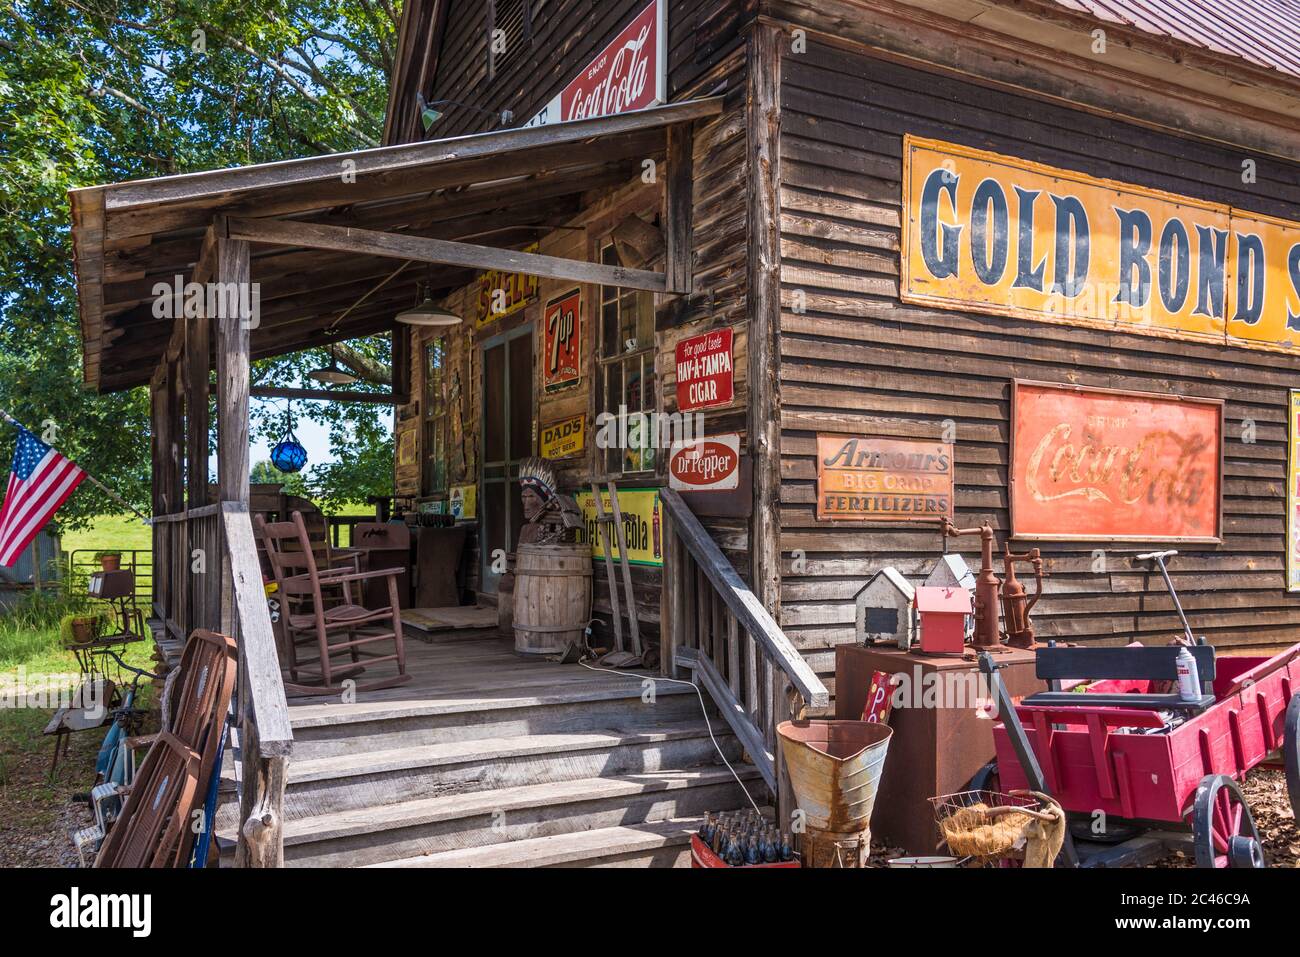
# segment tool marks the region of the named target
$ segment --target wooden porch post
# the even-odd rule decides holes
[[[210,324],[205,315],[187,320],[184,335],[184,358],[186,374],[187,468],[188,506],[193,509],[208,504],[209,430]]]
[[[264,755],[254,706],[254,682],[265,684],[263,677],[250,671],[248,641],[260,652],[274,645],[264,607],[258,609],[246,595],[244,604],[237,604],[235,575],[247,586],[260,581],[255,548],[245,512],[250,498],[249,431],[250,331],[258,318],[238,314],[214,317],[216,337],[218,443],[218,486],[221,503],[232,503],[237,511],[229,516],[222,568],[222,629],[241,643],[237,714],[242,766],[239,823],[235,861],[237,867],[277,867],[283,865],[282,812],[287,754]],[[237,289],[242,303],[251,278],[248,242],[227,239],[224,220],[217,220],[210,235],[213,280],[226,289]],[[249,626],[241,625],[241,612],[261,617]],[[278,661],[269,665],[278,680]],[[283,708],[283,689],[279,689],[279,707]],[[231,507],[223,504],[223,515]]]
[[[218,488],[221,501],[249,503],[249,424],[250,328],[255,320],[250,318],[226,317],[216,319],[216,347],[218,402]],[[215,281],[222,284],[237,284],[234,288],[241,289],[251,280],[248,242],[217,238],[215,252]]]
[[[167,421],[165,404],[166,398],[165,362],[156,370],[150,385],[151,437],[151,516],[163,515],[166,511],[164,491],[165,479],[164,458],[167,439],[165,434]],[[152,567],[151,600],[154,612],[165,624],[166,614],[166,599],[165,592],[167,577],[163,572],[166,568],[165,527],[156,523],[151,529]]]
[[[782,31],[778,26],[761,20],[748,37],[747,92],[749,364],[749,431],[753,473],[753,513],[750,544],[752,590],[765,608],[779,624],[781,571],[779,500],[780,488],[780,350],[781,274],[779,221],[780,83]],[[784,830],[795,806],[779,743],[773,748],[778,820]],[[786,714],[773,715],[774,722],[786,719]],[[773,694],[773,706],[785,695]]]

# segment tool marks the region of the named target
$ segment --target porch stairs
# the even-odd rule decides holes
[[[689,836],[705,812],[744,807],[744,794],[712,743],[693,688],[657,681],[653,702],[642,701],[642,678],[601,674],[573,665],[519,661],[500,638],[463,642],[407,645],[416,679],[405,688],[375,693],[374,699],[351,704],[309,699],[290,708],[295,742],[285,795],[284,857],[286,866],[446,867],[568,866],[674,866],[689,861]],[[714,736],[745,785],[761,802],[764,783],[755,768],[741,762],[741,747],[706,695]],[[233,863],[236,811],[233,775],[238,756],[228,754],[226,784],[216,823],[223,867]]]

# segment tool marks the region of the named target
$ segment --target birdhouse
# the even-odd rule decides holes
[[[947,586],[964,588],[973,591],[976,583],[976,578],[963,557],[957,554],[944,554],[923,583],[928,586]],[[969,615],[966,620],[965,631],[968,640],[974,633],[974,615]]]
[[[965,633],[965,618],[972,613],[971,592],[964,588],[953,586],[920,586],[915,589],[914,603],[919,623],[921,652],[925,654],[948,655],[961,655],[964,649]]]
[[[886,567],[876,573],[855,596],[857,636],[860,643],[892,642],[905,649],[910,648],[915,639],[913,606],[914,588],[894,567]]]

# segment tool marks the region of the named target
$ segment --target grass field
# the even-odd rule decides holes
[[[93,528],[66,532],[62,536],[62,549],[70,553],[76,550],[112,550],[151,549],[151,529],[135,516],[123,515],[98,518]]]

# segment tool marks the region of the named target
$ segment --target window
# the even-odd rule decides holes
[[[600,334],[598,411],[614,415],[619,439],[601,452],[605,457],[605,472],[611,475],[655,471],[654,427],[650,416],[657,408],[654,337],[654,302],[653,293],[602,286],[599,298]],[[614,243],[601,247],[600,260],[604,265],[620,265]]]
[[[532,39],[532,0],[487,0],[489,57],[489,76],[494,77],[499,70],[523,51]]]
[[[424,461],[423,466],[422,491],[426,496],[447,491],[447,406],[445,386],[447,358],[445,337],[430,339],[424,346],[424,391],[422,404]]]

